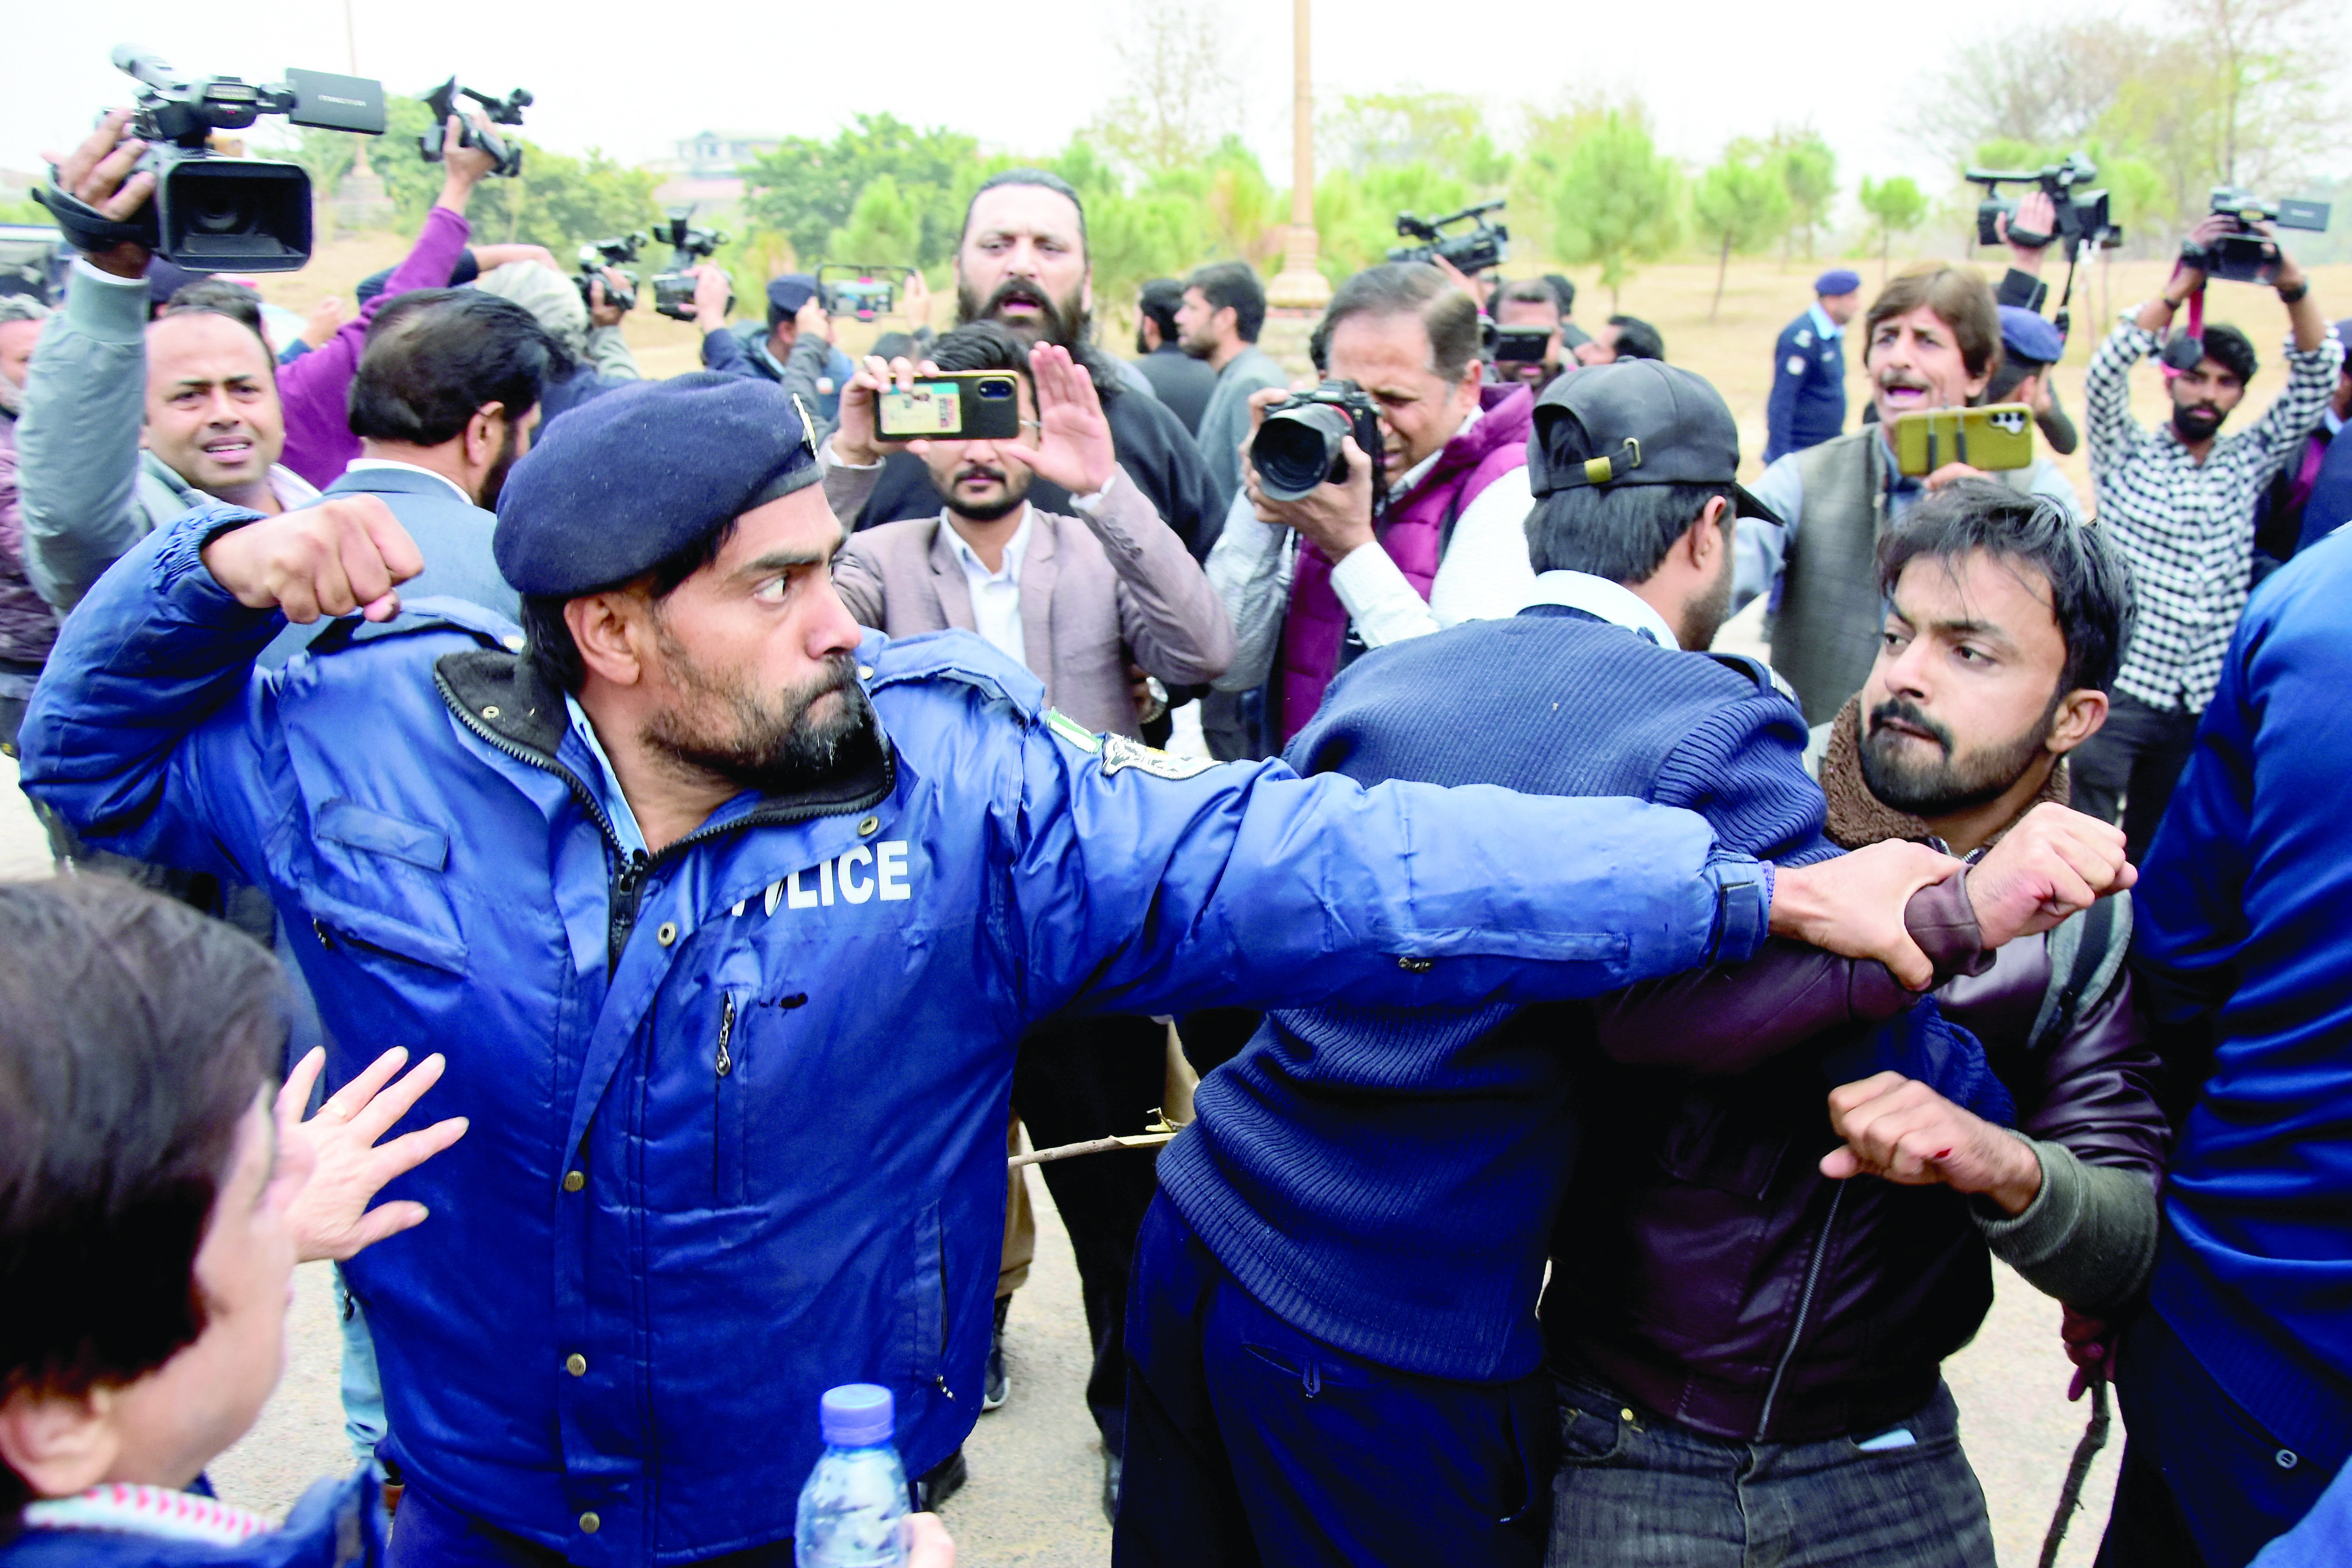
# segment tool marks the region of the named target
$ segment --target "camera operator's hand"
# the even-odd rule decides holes
[[[1259,521],[1292,528],[1315,545],[1335,564],[1352,551],[1376,542],[1372,522],[1373,466],[1351,436],[1343,438],[1342,448],[1349,475],[1344,484],[1325,483],[1297,501],[1267,498],[1249,454],[1267,407],[1291,395],[1282,388],[1268,388],[1251,395],[1251,430],[1241,447],[1244,487]]]
[[[2169,278],[2163,291],[2163,300],[2167,306],[2176,309],[2192,294],[2200,291],[2207,285],[2208,276],[2201,268],[2182,265]],[[2184,242],[2184,248],[2190,246],[2208,250],[2224,237],[2238,233],[2237,220],[2225,215],[2210,215],[2190,230]]]
[[[2122,829],[2077,811],[2045,801],[2021,818],[1969,871],[1967,889],[1985,949],[1997,948],[2020,936],[2046,931],[2105,895],[2133,886],[2137,873],[2126,859]]]
[[[463,214],[474,186],[496,168],[496,159],[484,148],[460,144],[464,128],[458,116],[452,114],[445,125],[444,158],[445,184],[436,205]],[[488,122],[478,112],[471,117],[478,129],[486,136],[489,133]]]
[[[618,327],[627,315],[625,308],[612,301],[616,292],[627,289],[626,279],[614,268],[606,267],[600,269],[600,276],[590,280],[590,317],[593,326],[599,328]]]
[[[519,262],[534,262],[561,276],[564,270],[547,247],[534,244],[509,243],[468,247],[480,272],[488,272],[499,266]]]
[[[2044,192],[2037,188],[2020,199],[2014,228],[2054,237],[2056,231],[2056,212],[2054,201]],[[2011,251],[2014,268],[2038,278],[2052,247],[2049,239],[2035,247],[2023,244],[2011,237],[2012,226],[2007,214],[1996,217],[1996,228],[2001,240]]]
[[[847,466],[869,467],[881,461],[887,450],[877,439],[876,395],[881,389],[894,387],[904,392],[911,389],[915,375],[936,374],[936,366],[927,360],[919,367],[903,357],[886,363],[878,357],[867,355],[842,390],[836,424],[830,441],[834,460]],[[919,450],[922,442],[898,444]]]
[[[348,318],[348,312],[341,296],[331,294],[323,297],[311,307],[306,316],[304,327],[298,335],[299,340],[313,348],[322,345],[337,332]]]
[[[694,325],[705,334],[725,328],[733,300],[731,279],[723,269],[709,262],[699,262],[687,270],[697,280],[693,300]]]
[[[124,136],[132,110],[111,110],[79,145],[68,155],[44,154],[53,169],[56,186],[114,221],[128,220],[149,200],[156,184],[152,172],[131,172],[148,146],[142,139]],[[126,240],[102,251],[86,253],[93,268],[127,279],[143,277],[152,254],[144,246]]]
[[[389,620],[400,611],[397,584],[419,574],[424,565],[417,547],[380,498],[351,495],[252,522],[218,535],[202,550],[201,560],[218,584],[241,604],[255,609],[280,608],[295,624],[310,624],[324,616],[343,616],[359,610],[371,621]]]
[[[1463,292],[1469,297],[1481,314],[1485,313],[1486,294],[1482,291],[1474,279],[1461,269],[1453,262],[1441,255],[1432,258],[1432,264],[1444,274]]]
[[[902,312],[908,321],[910,332],[929,326],[931,296],[928,284],[919,269],[908,273],[900,301]]]
[[[1034,447],[1016,440],[998,442],[1000,452],[1017,458],[1037,475],[1080,497],[1094,495],[1109,483],[1117,469],[1116,449],[1091,374],[1060,345],[1039,343],[1030,350],[1030,365],[1039,416],[1039,432]]]

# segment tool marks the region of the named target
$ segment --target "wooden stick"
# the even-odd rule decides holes
[[[1113,1150],[1153,1147],[1170,1142],[1181,1129],[1136,1135],[1108,1137],[1017,1154],[1008,1157],[1008,1171],[1016,1170],[1032,1164],[1062,1160]]]

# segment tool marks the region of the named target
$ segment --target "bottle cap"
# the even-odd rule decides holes
[[[889,1388],[871,1384],[852,1384],[829,1389],[820,1399],[820,1426],[823,1442],[831,1447],[864,1447],[889,1442],[894,1433],[894,1399]]]

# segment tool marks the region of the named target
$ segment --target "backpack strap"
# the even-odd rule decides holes
[[[2063,1038],[2083,1014],[2099,1005],[2114,984],[2129,952],[2133,916],[2128,893],[2118,892],[2097,900],[2090,908],[2054,929],[2047,938],[2051,974],[2028,1041],[2028,1050],[2039,1051]]]
[[[1767,663],[1751,656],[1709,650],[1706,656],[1720,665],[1744,676],[1755,683],[1760,690],[1776,692],[1792,703],[1798,703],[1796,693],[1780,674]]]

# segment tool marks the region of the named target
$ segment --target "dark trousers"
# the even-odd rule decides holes
[[[1415,1376],[1340,1352],[1295,1329],[1245,1293],[1163,1196],[1155,1203],[1142,1230],[1128,1336],[1131,1372],[1128,1458],[1114,1540],[1114,1568],[1317,1568],[1320,1565],[1425,1563],[1458,1568],[1533,1568],[1541,1562],[1549,1529],[1550,1477],[1556,1455],[1554,1401],[1548,1373],[1490,1385]]]
[[[2317,1503],[2346,1456],[2299,1454],[2284,1445],[2222,1390],[2160,1315],[2148,1310],[2133,1321],[2118,1352],[2116,1388],[2128,1436],[2098,1568],[2244,1568],[2264,1543],[2293,1527]]]
[[[1032,1029],[1021,1044],[1014,1074],[1012,1102],[1036,1148],[1141,1132],[1165,1097],[1166,1026],[1142,1016],[1050,1020]],[[1072,1243],[1095,1357],[1085,1396],[1108,1453],[1123,1454],[1126,1430],[1126,1367],[1124,1331],[1138,1229],[1157,1189],[1156,1150],[1116,1151],[1046,1163],[1039,1167]]]
[[[2129,858],[2136,864],[2142,861],[2193,747],[2199,712],[2158,710],[2120,692],[2112,695],[2109,716],[2104,727],[2070,755],[2074,807],[2113,823],[2120,805]]]
[[[1697,1433],[1633,1407],[1622,1396],[1582,1375],[1563,1375],[1559,1388],[1562,1458],[1554,1503],[1549,1568],[1736,1568],[1767,1563],[1790,1568],[1993,1568],[1995,1557],[1985,1499],[1958,1441],[1957,1405],[1942,1386],[1926,1406],[1884,1432],[1803,1442],[1740,1442]]]

